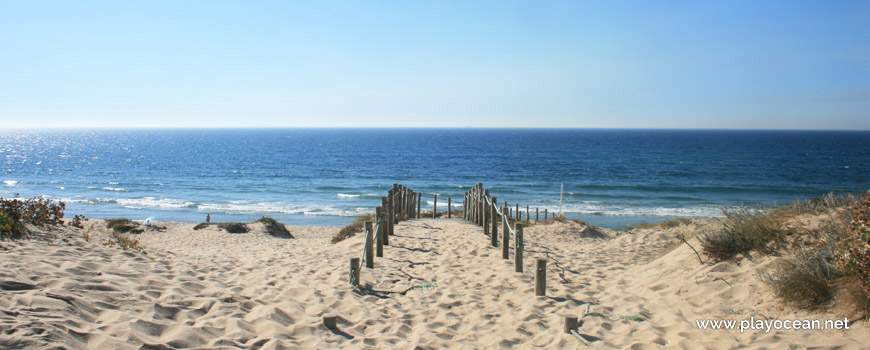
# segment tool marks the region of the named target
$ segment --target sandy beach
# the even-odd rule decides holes
[[[154,222],[167,230],[148,229],[131,237],[139,240],[146,253],[101,244],[110,236],[104,220],[87,220],[83,229],[66,226],[36,229],[29,239],[3,241],[0,305],[0,348],[9,349],[290,349],[297,348],[426,349],[447,348],[470,349],[514,348],[717,349],[752,348],[779,349],[826,348],[863,349],[870,341],[867,323],[859,320],[846,330],[700,330],[696,320],[721,319],[741,320],[842,319],[843,315],[810,313],[783,306],[756,274],[780,258],[759,256],[735,262],[700,264],[691,249],[677,241],[676,234],[713,223],[702,221],[667,229],[635,229],[626,233],[594,228],[604,237],[586,237],[592,228],[570,221],[526,228],[524,273],[514,272],[513,247],[509,261],[502,258],[502,247],[494,247],[479,227],[458,219],[418,219],[400,223],[373,269],[361,269],[360,284],[376,292],[355,291],[349,283],[349,259],[361,255],[364,237],[359,234],[336,244],[328,243],[339,227],[288,227],[295,239],[272,237],[257,225],[248,233],[232,234],[214,226],[194,231],[194,224]],[[546,296],[535,297],[534,264],[536,259],[548,259]],[[564,332],[564,318],[571,315],[580,317],[579,337]],[[323,316],[330,313],[338,317],[337,331],[323,326]]]

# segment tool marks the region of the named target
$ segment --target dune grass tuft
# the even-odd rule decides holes
[[[286,227],[275,219],[268,217],[263,217],[256,221],[265,224],[266,232],[270,235],[282,238],[294,238],[292,234],[288,231]]]
[[[332,237],[331,243],[335,244],[355,235],[357,233],[362,232],[365,228],[365,221],[374,221],[374,215],[364,215],[358,217],[354,222],[341,229],[337,234]]]
[[[700,233],[698,237],[704,252],[716,261],[721,261],[734,258],[739,254],[745,255],[752,251],[756,251],[765,254],[774,254],[784,241],[789,232],[780,220],[768,214],[768,211],[760,208],[751,208],[741,207],[734,209],[723,209],[724,218],[720,220],[721,225],[717,229]]]
[[[122,233],[141,233],[145,231],[136,223],[128,219],[119,218],[121,219],[110,219],[106,220],[107,228],[112,229],[113,232]]]

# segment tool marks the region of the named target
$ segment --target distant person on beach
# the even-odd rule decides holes
[[[210,221],[210,214],[211,213],[207,214],[206,223],[209,223]]]

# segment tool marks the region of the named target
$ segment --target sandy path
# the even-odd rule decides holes
[[[106,235],[102,221],[89,221],[90,242],[83,241],[80,230],[64,228],[53,236],[4,243],[0,290],[0,348],[68,349],[293,348],[589,348],[572,335],[563,333],[563,316],[591,312],[609,317],[585,317],[578,331],[597,348],[803,348],[815,345],[857,349],[870,342],[866,324],[858,324],[848,331],[716,331],[696,329],[695,320],[701,318],[795,317],[836,318],[832,315],[806,315],[780,306],[754,273],[774,261],[766,257],[740,263],[701,264],[685,245],[661,257],[675,241],[674,234],[651,230],[636,230],[612,239],[579,238],[575,223],[526,228],[524,274],[514,272],[513,260],[503,260],[501,247],[492,247],[480,228],[456,219],[425,219],[402,222],[373,269],[362,269],[361,284],[380,292],[353,290],[348,282],[348,259],[361,255],[363,238],[361,234],[334,245],[328,240],[339,228],[289,227],[296,239],[275,238],[260,231],[233,235],[213,227],[194,232],[192,224],[168,223],[166,232],[151,230],[136,236],[147,249],[148,255],[98,244]],[[548,259],[547,297],[534,297],[533,263],[536,258]],[[324,313],[338,314],[339,331],[330,331],[321,324]],[[646,321],[617,320],[619,316],[641,315]]]

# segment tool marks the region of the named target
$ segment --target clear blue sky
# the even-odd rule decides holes
[[[151,127],[198,126],[347,126],[606,127],[830,129],[870,129],[870,2],[830,1],[635,1],[546,1],[80,1],[2,1],[0,9],[0,127],[63,126]]]

